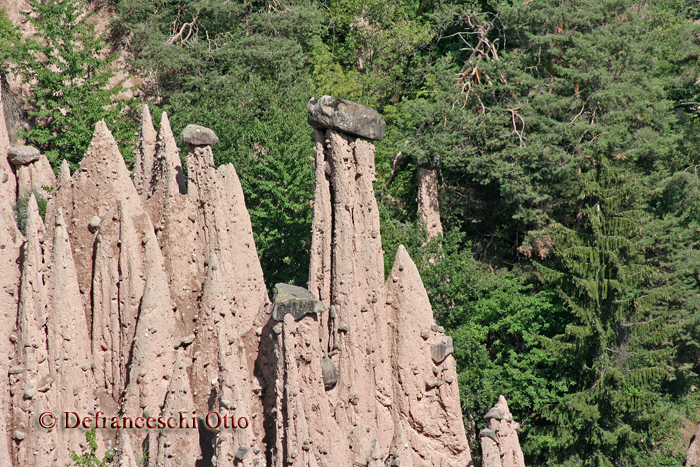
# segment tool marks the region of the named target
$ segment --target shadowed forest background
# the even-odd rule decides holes
[[[233,162],[241,179],[268,287],[280,281],[306,286],[311,232],[313,130],[306,122],[308,98],[327,94],[376,108],[387,121],[387,137],[377,144],[377,193],[387,263],[403,243],[418,264],[439,323],[454,337],[464,417],[478,464],[478,431],[486,425],[482,416],[503,393],[522,427],[521,442],[528,466],[681,466],[700,417],[699,377],[700,257],[700,4],[696,1],[565,0],[465,1],[354,0],[200,1],[112,0],[103,5],[115,18],[107,36],[98,35],[78,0],[34,1],[29,19],[39,33],[25,40],[0,11],[0,72],[22,77],[32,88],[15,136],[43,150],[56,169],[65,157],[75,170],[89,143],[95,123],[104,117],[118,140],[127,163],[132,163],[139,103],[147,101],[155,117],[167,110],[175,135],[191,122],[214,129],[221,141],[214,150],[217,164]],[[416,208],[417,167],[436,168],[443,235],[430,240]],[[144,79],[136,98],[114,99],[123,89],[107,86],[115,57],[125,52],[131,73]]]

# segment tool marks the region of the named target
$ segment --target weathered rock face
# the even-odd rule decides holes
[[[18,195],[21,198],[28,198],[32,192],[33,194],[47,200],[49,194],[56,186],[56,178],[50,165],[50,163],[46,156],[39,155],[35,161],[16,167],[19,192]]]
[[[505,398],[501,394],[497,403],[485,416],[489,423],[488,427],[480,432],[480,440],[482,449],[483,461],[483,467],[525,467],[524,459],[522,451],[520,447],[517,433],[519,430],[519,424],[514,421],[509,409]]]
[[[89,418],[146,425],[147,429],[98,431],[99,455],[113,447],[118,467],[135,467],[146,455],[150,466],[328,466],[337,465],[394,466],[464,466],[470,461],[460,410],[451,340],[434,324],[428,298],[412,261],[401,247],[389,279],[385,283],[378,211],[372,188],[374,177],[374,145],[367,139],[348,134],[360,120],[362,129],[352,131],[378,139],[385,129],[376,111],[338,100],[328,129],[322,119],[316,121],[316,193],[309,289],[278,283],[273,304],[269,301],[238,176],[231,165],[215,168],[211,145],[219,139],[207,128],[188,127],[182,137],[188,144],[186,179],[168,117],[164,113],[158,134],[145,107],[134,172],[130,174],[104,121],[97,124],[92,142],[75,175],[64,161],[43,222],[32,190],[49,185],[25,170],[44,163],[41,157],[16,171],[29,199],[26,239],[17,231],[10,207],[16,198],[16,174],[10,169],[14,189],[0,200],[0,392],[11,402],[0,410],[0,466],[66,465],[72,451],[82,451],[83,431],[60,428],[68,411]],[[57,429],[38,429],[38,414],[48,411],[58,414]],[[357,116],[344,122],[342,115]]]
[[[213,131],[207,128],[197,125],[190,124],[181,132],[181,139],[186,143],[197,146],[211,146],[216,145],[219,141],[219,139]]]
[[[696,433],[693,438],[687,451],[687,456],[686,460],[685,467],[693,467],[700,466],[700,424]]]
[[[126,390],[123,396],[122,413],[129,416],[142,416],[146,418],[155,416],[159,413],[168,390],[170,377],[173,373],[176,355],[176,336],[179,330],[173,305],[169,295],[167,278],[158,246],[155,241],[145,243],[145,264],[155,267],[147,267],[144,273],[146,278],[130,353],[131,362],[128,369]],[[147,449],[134,451],[155,459],[155,435],[152,435]],[[145,436],[141,433],[133,433],[132,440],[135,446],[143,446]]]
[[[20,145],[11,147],[7,151],[10,162],[16,166],[25,165],[34,162],[38,160],[41,152],[37,149],[31,146]]]
[[[17,319],[20,282],[20,249],[24,239],[22,235],[17,228],[12,210],[16,197],[17,182],[7,157],[7,150],[10,146],[4,115],[2,100],[2,91],[0,86],[0,396],[4,402],[11,400],[9,379],[4,376],[8,374],[11,361],[15,353],[15,345],[10,339],[10,335],[15,326]],[[3,403],[0,409],[0,465],[12,465],[10,449],[11,443],[9,422],[11,410],[8,404]]]
[[[422,221],[425,223],[429,236],[441,235],[443,231],[440,217],[437,184],[437,172],[435,168],[418,167],[417,171],[418,193],[418,208]]]
[[[285,314],[291,314],[295,321],[298,321],[306,315],[316,315],[324,312],[324,305],[306,289],[300,287],[287,284],[277,284],[275,288],[273,299],[274,302],[271,315],[275,321],[284,321]]]

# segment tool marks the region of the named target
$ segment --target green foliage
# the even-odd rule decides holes
[[[71,452],[71,456],[73,461],[73,467],[109,467],[109,466],[113,460],[113,456],[109,451],[105,453],[104,457],[100,460],[96,454],[98,446],[96,439],[96,431],[94,428],[85,432],[86,439],[88,446],[86,452],[80,455],[74,452]]]
[[[334,58],[329,46],[319,40],[315,45],[311,53],[310,62],[312,67],[311,74],[314,84],[315,94],[319,95],[328,95],[353,101],[360,101],[363,97],[363,89],[360,79],[360,73],[356,70],[350,69],[346,72],[338,63],[333,61]]]
[[[45,187],[43,190],[47,193],[40,193],[36,191],[32,191],[27,197],[19,197],[13,211],[18,228],[23,235],[26,235],[26,224],[28,216],[28,206],[32,193],[35,197],[41,218],[44,219],[47,205],[46,194],[53,190],[49,187]]]
[[[459,237],[453,234],[447,236],[438,254],[444,255],[434,262],[427,262],[421,272],[439,322],[452,331],[456,345],[455,354],[460,372],[460,379],[465,387],[463,398],[465,413],[473,415],[482,424],[480,417],[494,404],[501,393],[511,401],[511,408],[527,425],[531,413],[554,401],[561,384],[546,377],[551,373],[552,359],[537,346],[542,336],[554,336],[563,326],[563,317],[552,290],[545,289],[535,293],[522,276],[505,270],[487,271],[474,260],[468,248],[459,247],[455,240]]]
[[[0,12],[0,69],[4,75],[11,67],[12,63],[20,59],[26,59],[28,56],[27,44],[22,41],[21,34],[18,28],[13,25],[3,8]]]
[[[434,39],[429,22],[418,16],[420,2],[403,0],[377,1],[338,0],[329,2],[327,13],[328,28],[326,41],[332,48],[338,64],[343,65],[361,86],[363,91],[357,100],[364,104],[374,106],[385,104],[391,100],[398,101],[402,92],[402,88],[411,75],[413,58]]]
[[[594,169],[583,175],[584,189],[581,195],[585,204],[580,223],[570,227],[555,225],[547,230],[556,248],[556,259],[547,263],[538,262],[535,267],[542,278],[556,287],[571,316],[563,333],[543,342],[558,362],[557,372],[560,380],[566,383],[567,391],[542,413],[555,429],[540,439],[542,451],[538,453],[552,465],[582,465],[601,466],[649,464],[655,451],[665,455],[679,434],[667,426],[668,418],[675,418],[672,400],[685,390],[672,363],[676,357],[677,342],[684,318],[669,302],[670,292],[664,279],[657,276],[669,273],[652,267],[645,257],[642,227],[651,222],[649,214],[643,211],[636,180],[605,158],[600,158]],[[663,450],[656,451],[661,439],[666,439]]]
[[[8,76],[10,76],[16,71],[17,63],[26,61],[30,59],[29,48],[27,42],[22,40],[22,35],[18,28],[14,26],[4,10],[0,9],[0,85],[2,88],[3,97],[4,115],[0,116],[5,118],[7,128],[10,133],[10,138],[13,139],[16,135],[16,129],[15,125],[21,114],[21,108],[19,103],[16,98],[10,90],[8,84]]]
[[[681,94],[694,86],[698,48],[696,26],[690,20],[671,21],[654,6],[639,7],[633,3],[585,1],[563,3],[555,1],[499,4],[497,19],[489,14],[471,14],[470,23],[457,28],[458,35],[448,40],[462,43],[464,51],[447,55],[427,68],[424,83],[431,92],[401,104],[410,118],[403,120],[407,142],[398,149],[416,160],[441,165],[445,185],[442,202],[447,224],[460,224],[474,242],[475,251],[494,261],[513,262],[521,260],[514,237],[577,214],[571,196],[578,192],[576,173],[588,170],[597,157],[606,156],[658,176],[690,165],[694,159],[692,128],[684,124],[693,116],[679,101]],[[473,52],[481,37],[494,47]],[[480,27],[492,31],[487,35],[480,34]]]
[[[266,281],[271,287],[278,282],[307,283],[311,222],[310,202],[313,197],[313,170],[309,158],[313,156],[312,129],[306,122],[306,102],[314,94],[312,81],[307,72],[310,51],[316,47],[321,15],[315,3],[303,1],[280,4],[234,2],[219,0],[212,2],[192,2],[181,5],[165,5],[160,2],[120,2],[121,27],[132,33],[137,66],[156,74],[160,93],[176,134],[190,122],[214,129],[221,141],[213,150],[217,164],[233,163],[241,180]]]
[[[310,158],[313,154],[309,147],[309,132],[300,131],[299,125],[305,125],[305,112],[290,113],[279,110],[269,120],[258,124],[258,132],[247,135],[259,140],[257,153],[249,165],[243,166],[247,176],[244,180],[244,189],[248,195],[248,206],[252,222],[258,227],[254,232],[256,244],[265,273],[266,282],[271,289],[279,281],[305,286],[308,279],[308,255],[311,239],[311,202],[314,190],[314,176]]]
[[[108,68],[116,57],[116,53],[107,53],[104,37],[97,34],[83,13],[86,6],[77,0],[63,0],[47,2],[32,0],[31,4],[39,19],[29,19],[37,29],[37,40],[28,45],[30,56],[19,61],[19,69],[25,81],[32,83],[34,110],[29,111],[32,126],[18,135],[27,139],[28,143],[38,146],[56,169],[61,159],[68,159],[74,170],[88,148],[96,122],[104,119],[110,125],[126,161],[130,162],[133,136],[136,127],[126,102],[114,99],[121,90],[121,84],[109,88],[108,81],[115,75]]]

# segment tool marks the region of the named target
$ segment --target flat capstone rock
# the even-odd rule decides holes
[[[219,138],[216,135],[213,130],[199,125],[189,124],[184,129],[181,134],[181,139],[185,142],[197,146],[211,146],[215,145],[219,142]]]
[[[372,140],[382,140],[386,130],[386,123],[377,111],[371,108],[349,101],[325,95],[319,98],[312,98],[308,104],[308,121],[311,126],[317,129],[331,129]]]
[[[40,151],[38,149],[31,146],[20,145],[11,147],[7,152],[11,163],[16,166],[29,164],[38,160],[40,155]]]
[[[322,313],[324,310],[324,305],[317,299],[305,288],[288,284],[280,283],[275,286],[273,297],[273,305],[271,315],[272,319],[279,322],[283,321],[286,314],[291,314],[297,322],[306,315]]]

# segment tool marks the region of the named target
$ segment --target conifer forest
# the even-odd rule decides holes
[[[13,97],[17,107],[5,111],[12,138],[37,148],[48,157],[56,174],[64,158],[75,171],[87,150],[96,122],[105,119],[129,168],[133,167],[141,104],[149,105],[157,129],[161,112],[166,111],[176,136],[191,122],[214,130],[220,140],[214,152],[216,166],[232,162],[241,181],[267,288],[281,282],[307,287],[314,191],[314,130],[307,122],[307,104],[313,96],[331,95],[376,109],[386,122],[386,137],[376,143],[376,190],[386,275],[401,244],[417,264],[437,321],[453,339],[463,417],[475,466],[481,465],[478,432],[488,425],[483,416],[502,394],[521,426],[520,441],[527,466],[570,467],[683,466],[700,418],[700,3],[696,0],[99,0],[30,0],[24,22],[36,32],[24,35],[3,10],[0,14],[0,67],[4,95]],[[427,220],[420,207],[423,173],[430,173],[439,206],[439,221]],[[98,28],[91,11],[108,12],[109,26]],[[127,73],[139,82],[127,89],[120,80]]]

